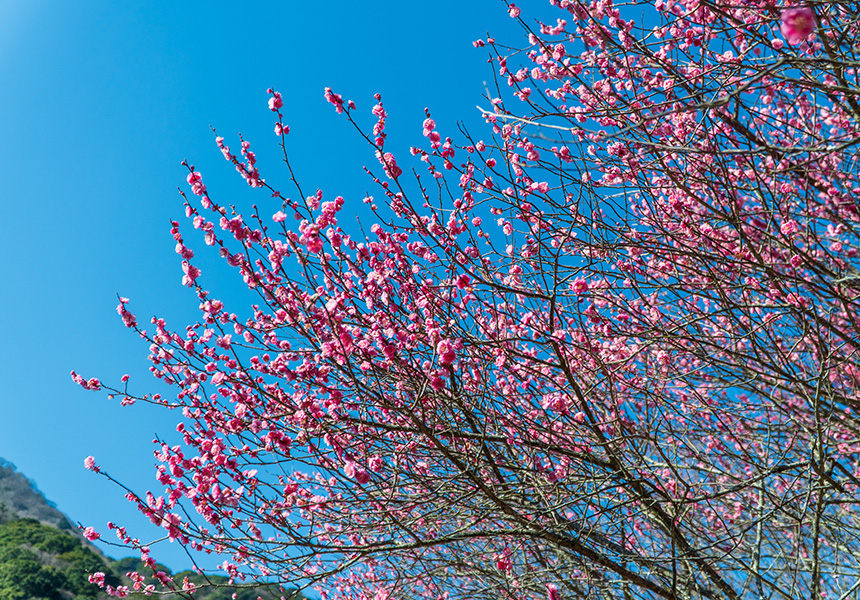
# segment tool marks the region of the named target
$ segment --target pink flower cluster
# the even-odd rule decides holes
[[[202,176],[200,172],[192,170],[187,177],[187,181],[192,188],[192,191],[195,195],[200,196],[204,195],[206,192],[206,187],[202,181]]]
[[[124,297],[120,297],[119,300],[120,302],[117,306],[117,313],[120,315],[124,325],[129,328],[135,327],[137,323],[135,315],[126,309],[125,305],[129,303],[129,299]]]
[[[816,28],[817,24],[814,12],[809,7],[798,7],[784,10],[781,15],[780,20],[780,31],[786,39],[789,44],[796,45],[806,41]]]
[[[274,91],[270,88],[267,92],[272,95],[268,102],[269,109],[274,112],[278,112],[283,106],[283,102],[281,93]]]
[[[326,87],[324,91],[324,95],[325,99],[335,107],[337,113],[340,114],[344,112],[344,103],[343,99],[341,95],[333,92],[330,87]]]
[[[88,390],[92,390],[96,391],[102,388],[100,380],[98,378],[94,378],[86,379],[72,370],[71,372],[71,376],[74,382],[79,385]]]
[[[397,164],[393,154],[389,152],[384,153],[377,151],[376,155],[386,174],[390,179],[396,179],[402,175],[402,169]]]
[[[428,116],[423,123],[423,135],[429,139],[433,148],[438,148],[441,144],[441,137],[439,133],[435,131],[436,125],[435,121]]]

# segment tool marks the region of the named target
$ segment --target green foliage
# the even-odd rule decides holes
[[[107,597],[98,587],[88,581],[89,574],[99,571],[106,573],[106,583],[115,586],[132,584],[125,576],[126,572],[137,571],[147,577],[147,583],[157,583],[151,576],[151,570],[137,558],[129,557],[107,564],[103,557],[84,545],[79,538],[57,526],[47,525],[34,518],[14,518],[16,512],[0,505],[0,600],[101,600]],[[216,575],[204,575],[190,571],[183,571],[174,576],[178,584],[185,578],[201,588],[194,595],[195,600],[232,600],[234,592],[237,600],[276,600],[283,596],[291,600],[303,600],[303,595],[231,586],[227,577]],[[17,474],[4,482],[7,486],[28,480]],[[171,574],[170,569],[158,563],[155,568]],[[62,523],[68,526],[68,521],[64,519]],[[31,513],[37,509],[30,506]]]
[[[58,555],[57,559],[62,561],[67,565],[63,570],[69,589],[77,592],[81,598],[91,599],[97,597],[97,587],[89,583],[88,578],[89,574],[98,571],[106,572],[106,583],[116,586],[122,582],[105,564],[103,560],[90,550],[79,545],[71,551]]]
[[[0,524],[0,600],[62,600],[72,597],[76,600],[92,600],[101,597],[99,588],[88,581],[88,574],[100,570],[107,574],[106,580],[116,586],[121,582],[108,568],[102,558],[71,534],[43,524],[33,519],[22,519]]]
[[[99,571],[106,573],[106,583],[115,586],[132,584],[124,575],[130,571],[137,571],[147,577],[147,583],[156,583],[151,576],[151,570],[137,558],[129,557],[107,564],[104,558],[82,543],[81,539],[72,534],[69,520],[41,494],[32,482],[0,459],[0,600],[100,600],[108,598],[98,587],[88,581],[89,574]],[[195,600],[230,600],[235,592],[237,600],[274,600],[282,597],[298,600],[303,596],[230,586],[228,578],[216,575],[204,576],[189,570],[174,575],[180,584],[185,577],[198,586],[215,586],[204,587],[194,594]],[[155,568],[170,574],[170,569],[158,563]]]
[[[65,577],[53,567],[42,565],[34,553],[23,550],[19,552],[10,552],[6,554],[11,557],[0,562],[0,598],[12,600],[26,600],[33,598],[56,600],[61,600],[60,590],[65,587]]]
[[[71,535],[56,528],[44,525],[33,519],[21,519],[15,521],[11,521],[0,526],[0,546],[27,544],[37,549],[50,554],[56,554],[70,551],[81,546],[80,541]]]

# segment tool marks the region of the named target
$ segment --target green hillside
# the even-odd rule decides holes
[[[58,600],[93,600],[107,596],[99,593],[99,588],[88,581],[88,573],[103,571],[110,574],[107,578],[111,584],[117,585],[121,582],[106,566],[104,559],[92,550],[84,546],[80,540],[68,532],[41,523],[33,519],[10,520],[0,526],[0,597],[4,600],[28,600],[35,599]]]
[[[67,517],[45,498],[32,482],[16,471],[14,466],[0,459],[0,600],[105,600],[109,597],[88,580],[89,574],[101,571],[106,574],[105,582],[110,585],[133,585],[125,573],[135,570],[145,577],[151,571],[138,559],[130,557],[115,561],[103,555],[83,538]],[[295,600],[304,598],[299,593],[293,595],[228,586],[228,579],[221,576],[206,576],[190,571],[183,571],[172,576],[180,583],[186,578],[197,586],[203,586],[191,596],[175,593],[174,598],[192,598],[196,600],[231,600],[235,592],[237,600],[275,600],[283,596]],[[170,574],[170,570],[161,564],[156,568]],[[130,597],[145,598],[144,594],[132,593]],[[145,583],[155,583],[148,576]]]

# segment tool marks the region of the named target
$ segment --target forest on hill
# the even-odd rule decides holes
[[[154,583],[151,570],[135,557],[112,560],[86,541],[69,519],[40,492],[33,482],[17,471],[11,463],[0,460],[0,600],[103,600],[109,597],[99,587],[89,581],[90,574],[101,572],[105,574],[105,584],[115,586],[126,585],[133,591],[133,582],[127,574],[136,571],[145,577],[141,587]],[[191,596],[176,593],[176,598],[192,598],[202,600],[230,600],[235,596],[236,600],[274,600],[282,595],[230,586],[228,578],[185,571],[174,573],[164,565],[157,564],[156,569],[169,574],[178,582],[186,580],[200,588]],[[302,598],[298,593],[291,598]]]

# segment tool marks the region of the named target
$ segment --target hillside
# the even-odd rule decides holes
[[[84,546],[80,540],[68,532],[41,523],[33,519],[8,520],[0,526],[0,597],[4,600],[26,600],[37,599],[60,600],[91,600],[106,598],[99,588],[88,582],[88,574],[97,571],[109,573],[110,583],[116,585],[121,582],[106,565],[105,559],[91,549]]]
[[[88,574],[100,571],[106,574],[106,583],[115,586],[123,584],[131,587],[131,582],[126,576],[126,572],[137,571],[142,575],[147,575],[147,569],[137,558],[110,559],[84,539],[68,517],[44,497],[33,482],[17,471],[11,463],[0,459],[0,600],[104,600],[109,597],[88,581]],[[280,595],[230,587],[227,578],[218,576],[205,576],[189,571],[184,571],[174,575],[180,583],[185,578],[197,585],[219,586],[200,589],[192,596],[196,600],[230,600],[235,592],[237,600],[256,600],[259,596],[266,600],[280,599]],[[170,573],[170,568],[157,564],[157,569]],[[303,598],[299,593],[292,597],[296,600]],[[146,597],[142,594],[133,594],[129,597]],[[176,598],[189,596],[176,594]],[[152,583],[148,577],[145,583]]]
[[[0,524],[16,519],[33,519],[43,524],[66,531],[77,532],[77,530],[65,515],[57,509],[55,505],[46,499],[33,482],[17,471],[13,464],[0,458]]]

